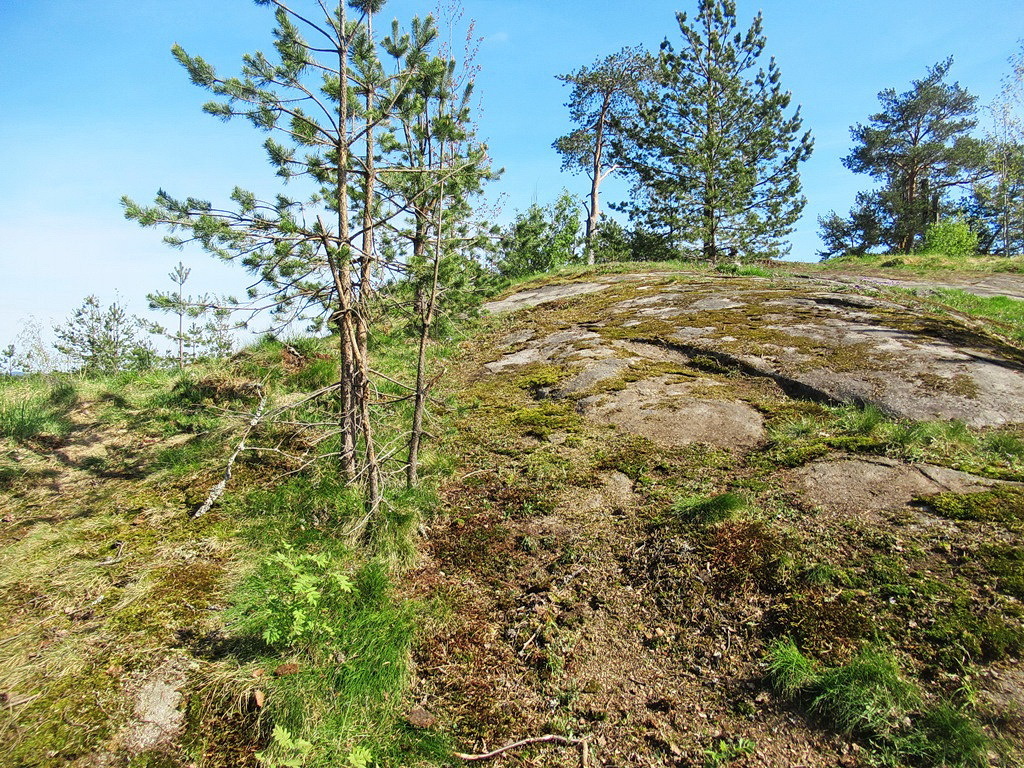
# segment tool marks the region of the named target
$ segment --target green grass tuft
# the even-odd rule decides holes
[[[51,386],[48,380],[40,377],[30,377],[24,381],[17,381],[0,385],[0,437],[7,437],[20,441],[28,440],[42,434],[63,435],[69,432],[71,427],[67,414],[78,402],[77,394],[73,383],[66,380],[59,380]]]
[[[816,686],[819,680],[819,671],[815,662],[803,654],[791,639],[783,639],[775,642],[769,649],[766,660],[770,681],[774,689],[786,699],[794,699]]]
[[[916,685],[902,676],[897,662],[891,654],[879,649],[868,647],[860,652],[849,664],[824,670],[816,682],[816,692],[810,710],[841,732],[849,734],[855,733],[870,736],[889,734],[899,728],[903,719],[921,704],[921,695]]]
[[[672,511],[681,518],[687,521],[702,525],[707,525],[731,519],[737,513],[748,507],[748,501],[742,494],[727,492],[712,497],[698,496],[685,497],[675,502],[672,507]]]
[[[952,705],[945,703],[927,711],[918,719],[910,733],[895,739],[891,752],[918,765],[952,768],[987,768],[990,764],[988,757],[990,741],[978,724],[971,717]]]

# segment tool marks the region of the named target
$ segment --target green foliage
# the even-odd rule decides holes
[[[272,737],[275,749],[273,756],[269,750],[255,753],[255,757],[260,763],[268,768],[300,768],[313,747],[312,742],[293,736],[288,729],[280,725],[276,725],[273,730]]]
[[[772,272],[768,268],[750,264],[738,264],[733,262],[719,265],[715,268],[719,273],[740,276],[772,277]]]
[[[368,749],[359,745],[353,749],[346,757],[346,764],[351,768],[368,768],[373,758],[372,752]]]
[[[564,192],[552,205],[544,207],[534,204],[524,213],[520,214],[505,231],[501,240],[500,252],[496,266],[502,275],[511,279],[523,278],[536,273],[547,272],[578,261],[580,220],[575,199],[568,192]]]
[[[719,768],[727,765],[737,759],[753,754],[756,749],[756,741],[743,737],[732,740],[720,739],[713,746],[704,750],[705,768]]]
[[[96,296],[90,295],[69,317],[64,324],[54,327],[54,333],[58,340],[54,347],[65,355],[86,375],[107,375],[126,370],[139,370],[151,367],[156,359],[154,351],[149,343],[137,337],[141,327],[141,320],[128,315],[122,305],[116,302],[103,309]]]
[[[978,237],[967,222],[958,217],[948,217],[936,222],[930,223],[925,230],[923,247],[922,252],[926,254],[941,254],[951,257],[963,257],[975,254],[978,249]]]
[[[810,156],[813,144],[809,132],[799,136],[802,123],[798,110],[786,117],[792,96],[781,88],[779,71],[773,58],[762,68],[758,63],[766,44],[759,13],[745,34],[737,31],[735,3],[730,0],[700,0],[692,23],[684,12],[676,15],[683,45],[677,51],[667,39],[662,45],[653,84],[641,91],[636,119],[626,121],[614,143],[616,155],[634,181],[633,197],[627,207],[632,221],[661,236],[676,252],[691,250],[705,260],[784,254],[788,250],[783,241],[797,220],[806,201],[800,193],[798,165]]]
[[[738,512],[747,508],[748,502],[745,497],[738,493],[727,492],[712,497],[696,496],[679,499],[672,506],[672,512],[684,519],[702,525],[706,525],[730,519]]]
[[[152,467],[158,470],[167,470],[176,475],[183,475],[202,470],[222,446],[218,443],[198,437],[181,444],[168,446],[158,451],[154,457]]]
[[[336,630],[334,619],[347,603],[354,584],[329,554],[322,553],[314,554],[297,552],[291,545],[285,544],[282,550],[268,557],[261,566],[251,585],[254,600],[241,623],[247,628],[260,628],[260,636],[270,646],[284,648],[302,648],[323,647],[334,645]]]
[[[850,130],[856,145],[842,163],[853,172],[867,174],[884,185],[878,191],[860,193],[848,219],[843,219],[833,212],[819,220],[825,245],[821,255],[828,258],[846,253],[862,253],[879,246],[891,252],[909,253],[921,244],[927,223],[935,221],[947,211],[947,199],[951,191],[985,174],[986,154],[983,143],[968,134],[976,126],[975,111],[976,98],[956,83],[950,84],[944,81],[952,66],[951,58],[930,67],[924,79],[913,81],[910,90],[900,94],[890,87],[877,94],[883,110],[871,116],[867,125],[858,124]]]

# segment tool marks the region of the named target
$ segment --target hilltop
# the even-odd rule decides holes
[[[435,350],[446,366],[425,490],[397,496],[373,542],[357,542],[345,533],[360,507],[323,468],[293,467],[278,449],[318,440],[283,421],[257,427],[252,440],[268,450],[243,453],[224,499],[207,515],[193,518],[260,403],[293,404],[334,376],[330,340],[262,344],[220,364],[97,381],[5,382],[2,394],[8,425],[18,401],[41,421],[19,433],[6,426],[0,474],[5,501],[3,607],[12,620],[0,639],[6,653],[0,685],[8,706],[1,729],[15,765],[256,765],[256,752],[270,765],[462,765],[455,753],[484,753],[523,738],[554,735],[563,740],[521,746],[494,759],[494,765],[731,766],[1012,765],[1020,761],[1024,705],[1024,552],[1018,539],[1024,515],[1024,339],[1018,305],[958,290],[1017,292],[1015,275],[910,273],[905,266],[740,268],[729,274],[686,266],[646,265],[571,270],[518,285],[491,302],[474,331]],[[394,373],[409,361],[408,342],[397,335],[376,345],[377,371]]]

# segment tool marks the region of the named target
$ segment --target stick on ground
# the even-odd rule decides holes
[[[212,487],[205,501],[192,516],[197,518],[207,513],[221,496],[224,492],[228,482],[231,478],[234,464],[241,451],[245,449],[245,442],[253,430],[262,419],[267,400],[266,394],[264,394],[257,410],[250,420],[241,439],[227,463],[224,476],[217,484]]]
[[[480,761],[494,758],[508,751],[524,746],[532,744],[550,742],[571,746],[579,747],[581,754],[581,768],[589,768],[589,745],[585,739],[574,739],[551,734],[543,736],[526,738],[487,753],[473,755],[461,753],[455,753],[455,757],[468,761]]]

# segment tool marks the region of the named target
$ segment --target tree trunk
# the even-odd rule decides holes
[[[592,178],[589,215],[586,223],[585,240],[585,246],[587,265],[595,264],[594,241],[600,214],[599,191],[602,178],[604,132],[611,95],[606,93],[595,130],[595,146],[592,169],[591,168]]]
[[[340,339],[340,393],[341,409],[339,420],[342,441],[340,462],[345,481],[351,483],[356,479],[356,421],[355,374],[356,356],[351,329],[353,319],[351,254],[349,246],[348,189],[349,140],[348,135],[348,44],[345,5],[339,4],[339,76],[340,86],[337,129],[338,138],[337,192],[336,205],[338,236],[332,267],[339,306],[337,323]]]
[[[434,313],[439,272],[440,224],[439,220],[437,247],[435,251],[431,282],[429,289],[417,283],[415,302],[417,315],[420,321],[420,327],[412,425],[410,433],[408,459],[406,470],[407,487],[412,488],[418,483],[418,461],[423,432],[423,420],[427,395],[426,370],[426,354]],[[426,223],[426,212],[417,207],[416,218],[416,234],[413,246],[415,264],[420,262],[426,249],[427,228]],[[443,207],[443,183],[442,193],[437,205]]]

